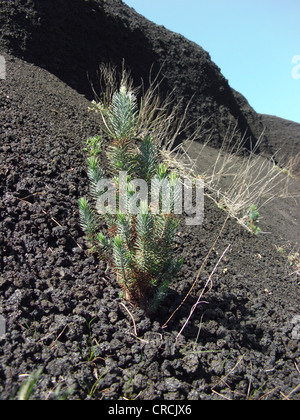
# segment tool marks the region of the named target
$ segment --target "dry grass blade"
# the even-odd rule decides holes
[[[221,236],[229,218],[229,215],[228,215],[218,235],[210,249],[201,266],[199,270],[195,280],[192,285],[189,291],[181,303],[172,314],[164,324],[161,328],[166,328],[169,323],[176,313],[178,312],[185,302],[190,295],[195,286],[198,282],[201,274],[205,266],[207,261],[215,247]]]
[[[129,315],[133,322],[134,330],[134,334],[136,338],[138,336],[137,331],[136,324],[133,316],[126,306],[122,303],[120,303],[120,304],[126,311]]]
[[[239,359],[234,367],[228,372],[224,378],[219,378],[219,382],[217,384],[213,386],[212,391],[222,383],[225,383],[227,387],[229,385],[226,383],[226,379],[234,372],[243,360],[245,356],[246,355],[242,355]]]
[[[229,250],[231,247],[231,245],[228,245],[228,246],[221,256],[214,268],[207,281],[195,305],[193,306],[187,319],[180,331],[176,337],[177,340],[182,333],[190,320],[194,312],[199,304],[202,303],[201,300],[208,286],[211,282],[214,275],[218,267],[225,255]]]
[[[245,151],[245,137],[237,138],[236,127],[228,131],[219,150],[210,147],[211,136],[207,132],[205,141],[203,137],[187,139],[182,146],[176,150],[164,152],[167,158],[181,173],[200,178],[204,180],[208,196],[231,215],[247,228],[250,205],[254,205],[258,211],[277,198],[297,198],[289,192],[290,182],[293,177],[288,175],[295,171],[299,157],[292,158],[284,169],[279,169],[272,159],[268,159],[257,153],[263,139],[263,133],[251,151]]]

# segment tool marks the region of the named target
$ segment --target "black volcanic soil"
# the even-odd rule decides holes
[[[229,126],[237,124],[237,135],[242,136],[246,133],[246,145],[250,145],[249,136],[254,144],[266,126],[270,128],[270,135],[265,132],[260,151],[273,154],[273,141],[285,142],[285,136],[281,134],[278,140],[280,130],[257,114],[242,95],[232,89],[216,64],[212,62],[208,52],[179,34],[170,31],[149,21],[119,0],[26,0],[2,0],[0,7],[0,51],[5,51],[45,69],[54,74],[78,92],[83,94],[89,99],[94,99],[90,81],[97,87],[97,74],[100,62],[112,63],[120,69],[124,60],[127,67],[131,69],[135,82],[138,86],[142,78],[147,85],[150,71],[155,76],[160,69],[164,79],[161,85],[161,93],[165,94],[176,89],[176,95],[183,98],[183,107],[190,103],[188,117],[192,122],[201,117],[206,121],[206,128],[211,130],[213,144],[218,146],[222,143]],[[300,152],[299,144],[292,150]],[[290,141],[294,143],[293,137]]]
[[[148,80],[151,67],[154,75],[162,65],[164,80],[161,86],[162,95],[175,89],[185,105],[193,97],[188,114],[190,121],[209,118],[206,128],[212,133],[214,146],[220,145],[229,126],[237,122],[239,135],[246,133],[255,141],[267,125],[262,148],[263,153],[273,153],[278,149],[299,152],[299,124],[257,114],[240,94],[232,90],[206,51],[179,35],[151,23],[118,0],[2,0],[0,4],[0,53],[7,59],[7,80],[0,80],[0,314],[6,321],[6,335],[0,339],[0,399],[12,399],[27,375],[42,368],[43,373],[35,388],[34,399],[52,399],[61,385],[61,392],[75,388],[70,399],[179,399],[300,399],[299,349],[300,331],[299,277],[292,275],[287,256],[276,250],[277,240],[289,242],[293,252],[300,234],[297,213],[299,201],[279,202],[267,209],[264,218],[271,235],[252,236],[233,221],[228,221],[191,294],[165,328],[161,328],[186,296],[223,225],[226,215],[209,200],[205,201],[205,218],[202,227],[188,228],[182,223],[176,243],[176,252],[186,260],[181,275],[172,283],[167,300],[156,315],[151,317],[121,300],[116,280],[103,262],[88,254],[79,222],[77,199],[88,193],[88,184],[83,147],[87,137],[98,134],[97,116],[87,111],[93,95],[88,75],[96,85],[96,74],[100,64],[110,62],[120,68],[123,60],[131,70],[136,84]],[[216,271],[210,289],[180,337],[176,337],[188,316],[210,274],[228,245],[230,249]]]
[[[297,163],[297,167],[300,168],[300,124],[274,116],[269,115],[261,114],[261,118],[263,123],[266,128],[267,132],[267,136],[270,140],[270,144],[271,146],[270,150],[272,154],[276,155],[277,153],[278,158],[286,161],[293,156],[299,154]]]
[[[79,222],[77,199],[88,191],[83,144],[87,137],[98,133],[97,116],[88,112],[89,101],[45,70],[7,55],[7,81],[0,80],[0,150],[0,232],[0,313],[6,320],[6,335],[0,341],[0,395],[3,401],[13,397],[28,374],[43,367],[43,373],[35,388],[34,399],[51,399],[60,385],[62,392],[76,387],[69,399],[159,399],[163,400],[224,399],[300,399],[299,348],[300,331],[299,279],[290,273],[286,257],[276,251],[273,242],[265,236],[252,236],[233,221],[228,221],[192,293],[163,330],[163,325],[182,301],[195,279],[198,271],[220,231],[227,215],[206,199],[203,226],[187,228],[183,223],[176,241],[176,253],[183,256],[185,261],[181,275],[172,283],[167,300],[155,316],[151,317],[121,299],[116,281],[103,262],[87,254]],[[214,267],[228,245],[232,247],[220,264],[204,299],[207,303],[199,305],[181,336],[176,337]],[[134,318],[134,325],[125,305]]]

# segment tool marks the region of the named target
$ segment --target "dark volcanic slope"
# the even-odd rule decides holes
[[[300,153],[300,124],[274,116],[261,114],[261,118],[263,123],[266,128],[271,148],[270,150],[272,154],[278,153],[278,157],[284,161],[285,161],[299,153]],[[298,166],[300,170],[300,154],[299,156]]]
[[[150,23],[117,0],[26,0],[2,0],[0,4],[1,52],[9,51],[23,60],[4,54],[7,61],[7,79],[0,82],[0,314],[6,321],[6,335],[0,338],[0,399],[11,399],[26,375],[43,367],[43,374],[36,386],[35,398],[51,399],[60,385],[64,391],[76,386],[71,399],[177,399],[181,400],[225,398],[238,399],[299,399],[299,343],[300,335],[299,278],[290,275],[287,259],[277,252],[266,236],[253,237],[232,221],[228,222],[203,271],[199,283],[165,329],[161,327],[185,296],[222,226],[226,215],[207,199],[203,226],[196,229],[182,226],[176,242],[176,252],[184,257],[184,268],[178,279],[174,279],[168,299],[153,319],[120,299],[118,286],[103,262],[87,254],[79,221],[77,199],[89,190],[82,144],[87,137],[98,133],[97,117],[87,111],[92,95],[86,72],[93,78],[101,62],[121,63],[124,57],[138,84],[142,76],[146,81],[153,62],[157,68],[164,63],[164,91],[176,88],[186,101],[194,94],[189,116],[193,119],[201,115],[209,117],[218,144],[229,122],[238,119],[241,131],[260,131],[260,123],[257,115],[241,95],[233,91],[205,51],[182,37]],[[180,339],[176,337],[220,256],[229,244],[231,248],[213,277],[212,288],[205,298],[208,303],[199,306]],[[128,307],[135,321],[137,338],[131,318],[123,305]]]
[[[0,314],[6,319],[6,335],[0,339],[0,399],[11,399],[28,374],[42,367],[43,375],[36,385],[34,398],[52,399],[60,385],[63,391],[76,387],[70,399],[173,399],[184,400],[199,399],[295,399],[299,398],[299,349],[300,327],[299,286],[295,277],[286,270],[287,261],[264,236],[253,237],[232,221],[228,222],[193,292],[165,329],[160,328],[182,300],[194,281],[198,270],[220,231],[226,215],[207,199],[203,226],[188,228],[182,225],[176,242],[178,255],[184,256],[184,267],[178,279],[174,279],[168,298],[155,317],[151,319],[142,311],[131,307],[120,299],[119,289],[113,276],[105,270],[105,265],[86,253],[78,216],[77,199],[89,189],[82,148],[86,136],[97,134],[97,118],[87,111],[90,102],[48,72],[7,55],[7,80],[0,82]],[[220,256],[229,245],[231,249],[218,268],[204,303],[198,307],[180,339],[176,337]],[[134,318],[138,337],[135,336],[132,320],[123,305],[127,306]]]
[[[164,83],[161,89],[165,92],[177,89],[176,94],[183,97],[186,105],[193,98],[188,116],[192,121],[201,116],[209,119],[207,126],[213,130],[215,144],[220,144],[229,126],[233,126],[237,123],[241,134],[246,133],[254,139],[262,133],[263,127],[259,117],[245,100],[246,106],[242,111],[239,101],[243,99],[233,91],[219,69],[211,60],[209,54],[200,47],[181,36],[154,24],[138,14],[119,0],[34,0],[2,0],[0,6],[0,23],[1,31],[0,50],[8,51],[16,56],[46,69],[75,89],[89,98],[93,95],[87,75],[96,82],[96,75],[100,62],[110,62],[120,67],[123,59],[132,72],[136,82],[140,83],[141,77],[147,83],[152,65],[154,75],[163,66]]]
[[[294,154],[300,152],[299,139],[300,125],[296,124],[292,129],[281,120],[266,118],[257,114],[242,95],[231,88],[219,69],[211,60],[209,54],[199,46],[180,35],[167,30],[149,21],[119,0],[26,0],[2,0],[0,4],[0,52],[5,51],[48,70],[80,93],[91,99],[93,95],[90,82],[92,81],[97,89],[97,74],[100,63],[113,63],[120,68],[124,59],[126,64],[131,70],[136,83],[140,84],[141,78],[147,83],[151,69],[154,76],[163,67],[164,82],[161,87],[162,93],[169,92],[176,88],[177,97],[183,97],[185,106],[193,96],[190,106],[188,116],[193,122],[200,116],[207,121],[206,128],[212,130],[212,145],[220,145],[229,127],[238,126],[237,136],[246,134],[252,137],[252,144],[265,131],[260,150],[271,155],[279,149],[286,149],[280,156],[284,158],[292,149]]]

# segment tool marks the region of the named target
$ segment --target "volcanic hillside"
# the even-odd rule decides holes
[[[266,124],[270,129],[270,135],[265,134],[261,149],[273,153],[272,142],[282,138],[280,123],[264,119],[256,113],[242,96],[231,88],[219,69],[211,60],[209,54],[199,46],[187,40],[182,36],[152,23],[127,6],[120,0],[55,0],[49,1],[29,0],[25,1],[15,0],[1,0],[0,24],[1,30],[0,49],[46,69],[89,99],[94,99],[91,81],[97,89],[97,74],[100,63],[112,63],[120,68],[124,59],[126,65],[131,71],[136,83],[140,84],[142,78],[146,84],[151,70],[154,77],[161,68],[164,79],[162,94],[176,89],[176,96],[184,98],[183,106],[193,97],[188,114],[190,120],[194,121],[200,117],[208,121],[206,125],[212,130],[214,144],[222,143],[225,133],[237,123],[240,134],[252,138],[252,145],[262,133]],[[300,151],[299,136],[299,128],[285,147],[294,152]]]
[[[186,105],[193,96],[188,115],[190,121],[202,117],[208,120],[207,129],[213,130],[214,145],[219,146],[229,125],[237,123],[240,135],[246,132],[254,142],[262,132],[262,120],[270,126],[261,150],[268,153],[273,141],[281,143],[272,126],[288,141],[291,149],[297,147],[297,124],[257,115],[240,94],[232,90],[206,51],[180,36],[151,23],[117,0],[0,0],[0,54],[6,58],[6,79],[0,82],[0,400],[17,399],[21,384],[40,369],[31,397],[35,399],[130,400],[300,399],[299,350],[300,330],[299,279],[299,256],[294,248],[299,232],[296,216],[299,201],[295,199],[279,208],[270,208],[261,224],[271,230],[268,234],[253,235],[232,219],[210,199],[205,199],[205,215],[203,225],[195,227],[180,225],[173,253],[184,258],[182,272],[171,283],[166,300],[155,315],[150,315],[122,300],[117,280],[105,262],[88,252],[79,220],[78,199],[89,193],[85,148],[87,138],[99,134],[99,116],[88,111],[93,94],[88,76],[96,83],[100,63],[112,63],[121,68],[123,60],[131,70],[137,84],[148,81],[151,67],[153,74],[161,68],[165,77],[161,86],[162,94],[176,89],[178,99],[182,97]],[[209,287],[185,328],[179,334],[209,278]],[[291,239],[293,247],[280,246]]]

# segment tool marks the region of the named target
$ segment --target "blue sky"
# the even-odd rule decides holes
[[[128,5],[147,18],[152,21],[182,35],[198,44],[211,54],[212,59],[221,69],[222,74],[228,79],[231,86],[245,96],[251,105],[257,112],[269,114],[292,120],[300,123],[300,0],[122,0]]]

